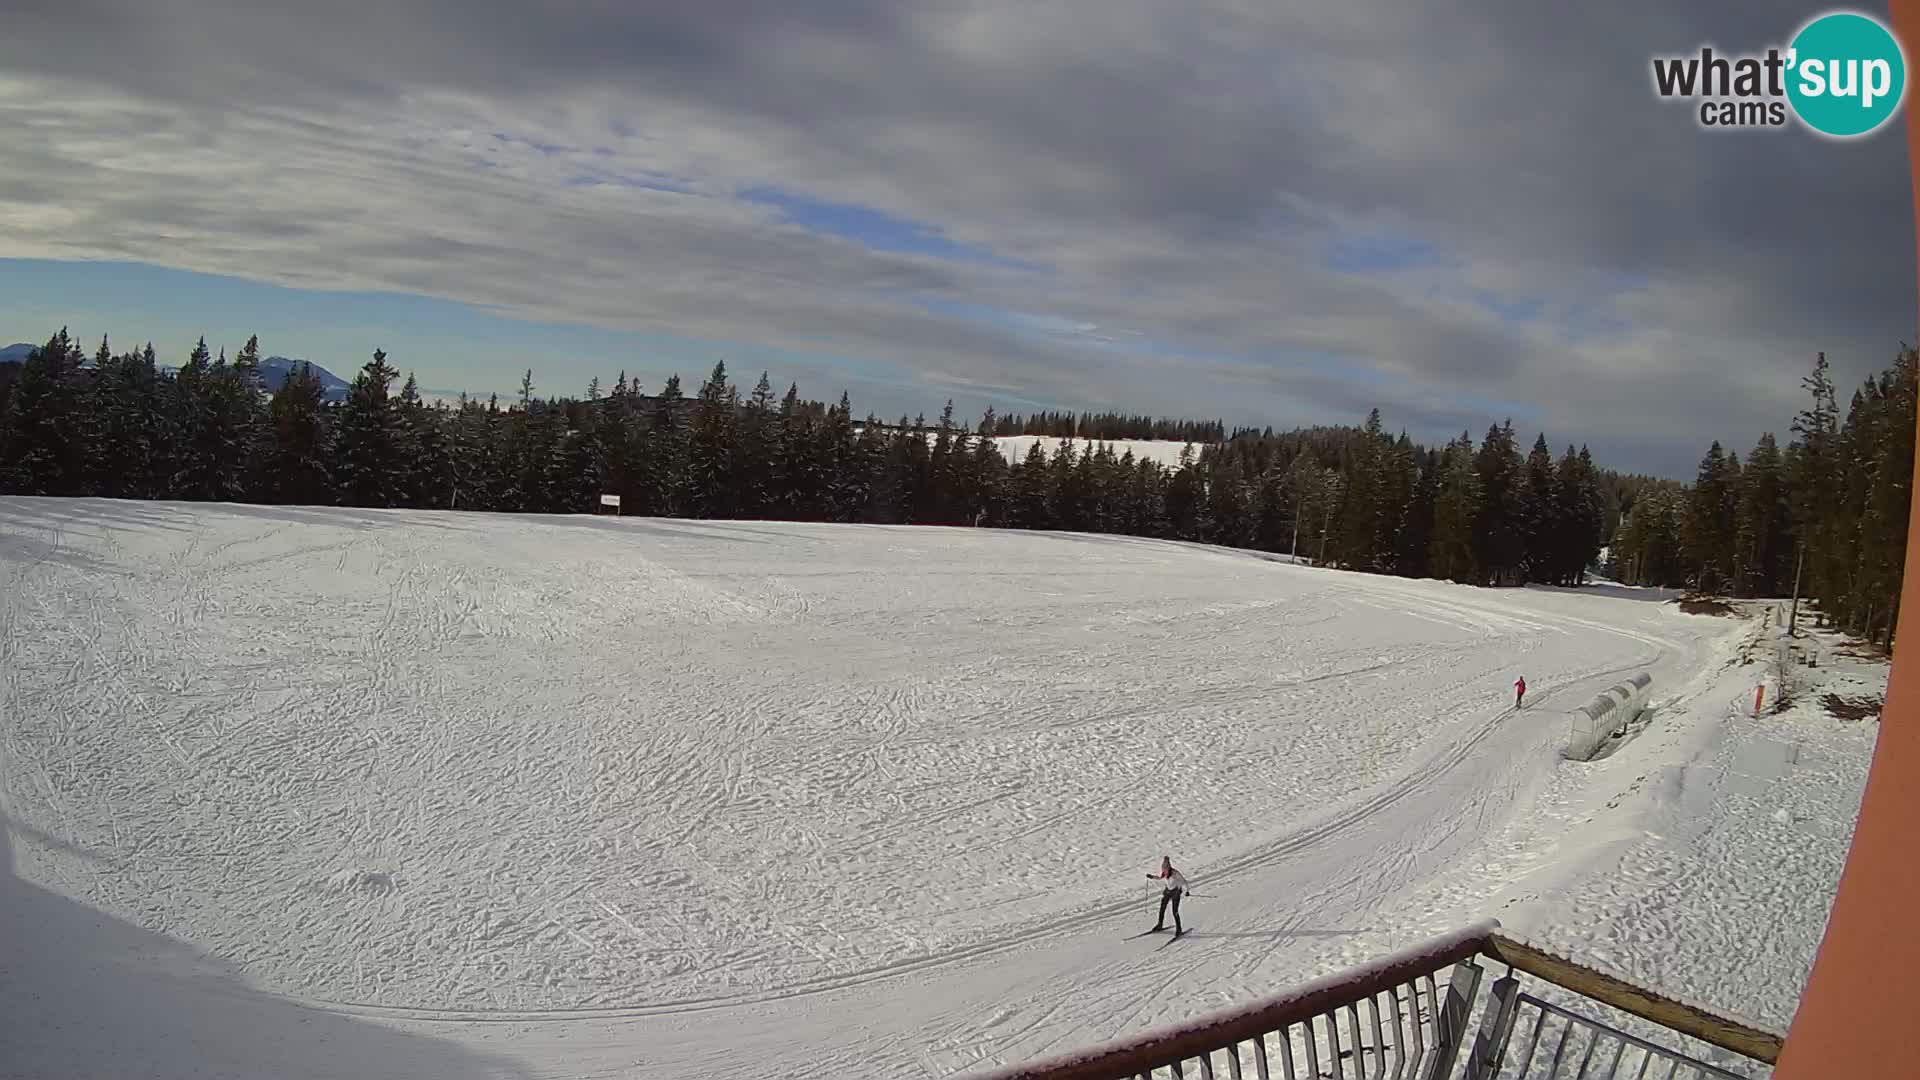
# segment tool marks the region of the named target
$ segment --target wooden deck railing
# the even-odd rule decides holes
[[[1499,923],[1489,920],[1245,1006],[1215,1012],[1080,1050],[976,1074],[975,1080],[1120,1080],[1153,1076],[1310,1079],[1487,1080],[1509,1076],[1509,1045],[1517,1018],[1529,1009],[1535,1017],[1519,1068],[1519,1077],[1610,1077],[1637,1061],[1643,1074],[1658,1060],[1658,1076],[1735,1077],[1743,1075],[1634,1035],[1567,1007],[1520,991],[1517,971],[1677,1034],[1769,1066],[1780,1052],[1781,1036],[1641,987],[1499,933]],[[1484,960],[1509,968],[1485,1001],[1479,995]],[[1557,1040],[1539,1062],[1533,1058],[1551,1019]],[[1477,1012],[1481,1020],[1468,1057],[1469,1023]]]

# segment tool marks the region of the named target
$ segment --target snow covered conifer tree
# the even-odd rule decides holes
[[[728,518],[734,516],[739,505],[736,466],[739,448],[738,391],[728,380],[724,361],[719,361],[699,390],[689,430],[687,491],[688,509],[692,515],[701,518]]]
[[[385,351],[377,350],[355,379],[341,412],[336,448],[341,493],[347,505],[366,507],[386,507],[400,505],[402,430],[400,417],[389,391],[398,371],[387,364]]]
[[[324,388],[309,364],[303,363],[291,371],[268,405],[270,438],[267,443],[263,495],[276,503],[296,505],[328,505],[334,501],[329,465],[330,449],[326,418],[323,414]]]

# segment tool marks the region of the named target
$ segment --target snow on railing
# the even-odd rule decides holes
[[[1550,1052],[1518,1072],[1503,1071],[1501,1056],[1522,996],[1538,1003],[1539,997],[1519,994],[1515,970],[1565,992],[1553,996],[1578,999],[1549,1005],[1563,1021],[1575,1029],[1569,1044],[1580,1046],[1622,1035],[1631,1044],[1621,1053],[1625,1062],[1639,1061],[1649,1077],[1751,1077],[1753,1065],[1771,1066],[1780,1053],[1783,1037],[1752,1022],[1679,996],[1647,990],[1608,973],[1574,961],[1531,943],[1495,932],[1483,946],[1482,954],[1510,968],[1490,993],[1472,1055],[1476,1064],[1465,1074],[1468,1080],[1581,1076],[1577,1066],[1570,1072],[1558,1072]],[[1631,1045],[1651,1046],[1646,1039],[1627,1034],[1620,1026],[1568,1011],[1576,1003],[1588,1012],[1610,1010],[1623,1014],[1616,1023],[1640,1027],[1645,1035],[1673,1035],[1696,1048],[1686,1053],[1658,1046],[1652,1056],[1630,1054]],[[1716,1055],[1724,1060],[1716,1065],[1698,1059]],[[1596,1070],[1606,1063],[1598,1058],[1589,1064]],[[1631,1071],[1619,1075],[1642,1075]]]
[[[1070,1053],[975,1074],[973,1080],[1148,1080],[1161,1076],[1274,1080],[1532,1080],[1536,1078],[1697,1077],[1707,1080],[1749,1080],[1750,1074],[1701,1060],[1522,991],[1516,970],[1643,1024],[1705,1045],[1703,1050],[1770,1066],[1780,1052],[1780,1035],[1650,991],[1498,933],[1498,921],[1489,920],[1246,1006],[1216,1012]],[[1508,967],[1485,1000],[1479,996],[1482,969],[1475,958],[1489,958]],[[1461,1064],[1470,1021],[1478,1019],[1470,1056]]]
[[[1420,1080],[1448,1075],[1457,1059],[1482,970],[1472,960],[1498,924],[1488,920],[1250,1005],[1206,1014],[1187,1021],[1071,1053],[979,1074],[977,1080],[1110,1080],[1156,1075],[1243,1078],[1391,1077]],[[1452,969],[1443,989],[1437,980]]]

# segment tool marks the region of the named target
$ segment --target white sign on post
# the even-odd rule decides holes
[[[618,508],[621,504],[621,496],[614,494],[604,494],[600,496],[600,505],[607,506]]]

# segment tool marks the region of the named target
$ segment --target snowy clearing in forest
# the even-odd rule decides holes
[[[1082,437],[1072,438],[1052,436],[1019,435],[991,437],[1002,458],[1012,464],[1023,463],[1034,446],[1038,444],[1043,455],[1050,461],[1056,456],[1064,443],[1073,442],[1076,458],[1109,448],[1117,459],[1131,453],[1135,461],[1152,461],[1168,468],[1178,468],[1183,454],[1191,446],[1192,460],[1197,462],[1201,454],[1212,443],[1173,440],[1125,439],[1104,440]],[[938,438],[938,432],[928,431],[926,438],[930,444]],[[864,426],[856,424],[854,430],[859,431]]]
[[[1076,455],[1085,455],[1106,446],[1118,457],[1131,453],[1137,461],[1150,460],[1170,468],[1178,468],[1183,451],[1191,444],[1193,458],[1196,463],[1208,443],[1189,443],[1171,440],[1103,440],[1079,438],[1072,440]],[[996,436],[995,441],[1003,458],[1010,463],[1024,462],[1034,444],[1039,443],[1043,453],[1050,459],[1057,454],[1061,445],[1071,440],[1060,437],[1024,436]]]
[[[1595,792],[1664,744],[1644,737],[1591,766],[1558,759],[1564,713],[1631,670],[1651,670],[1676,753],[1698,751],[1720,719],[1684,705],[1714,697],[1749,623],[1680,613],[1658,594],[1615,590],[1484,590],[1299,567],[1245,553],[1124,537],[927,528],[0,499],[0,798],[11,849],[0,962],[37,987],[0,1032],[0,1057],[75,1076],[134,1058],[163,1075],[240,1075],[733,1075],[943,1075],[979,1062],[1031,1055],[1266,993],[1524,900],[1542,937],[1623,837],[1582,819]],[[1165,852],[1195,881],[1179,946],[1120,940],[1151,922],[1149,872]],[[86,1010],[135,1014],[117,1027],[66,1017]],[[1525,674],[1529,708],[1514,712],[1510,686]],[[1550,864],[1559,892],[1530,893]]]

